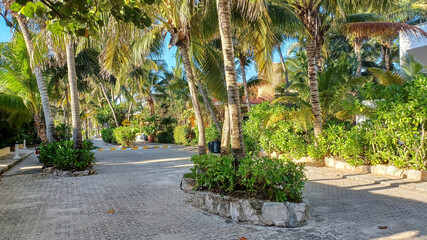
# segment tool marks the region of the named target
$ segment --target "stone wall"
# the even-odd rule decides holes
[[[304,199],[302,203],[282,202],[269,202],[260,200],[244,199],[240,199],[227,196],[223,196],[210,192],[196,191],[193,195],[193,202],[194,206],[223,217],[230,218],[236,221],[245,222],[257,225],[261,225],[287,227],[299,227],[304,225],[310,220],[308,200]]]

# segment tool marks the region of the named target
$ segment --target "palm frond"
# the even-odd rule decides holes
[[[368,70],[374,77],[378,82],[380,84],[384,86],[388,86],[393,84],[401,86],[402,85],[407,81],[399,74],[400,73],[390,71],[386,71],[378,68],[368,68]]]

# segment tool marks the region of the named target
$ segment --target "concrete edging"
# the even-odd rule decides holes
[[[400,169],[394,166],[380,165],[370,165],[352,166],[346,162],[338,160],[332,157],[325,157],[325,166],[343,170],[347,170],[352,171],[359,174],[366,174],[371,173],[383,176],[408,178],[406,179],[421,181],[427,181],[427,171],[414,170],[410,169],[408,170]]]

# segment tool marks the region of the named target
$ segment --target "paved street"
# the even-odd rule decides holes
[[[309,181],[307,185],[305,195],[310,201],[312,220],[309,225],[301,228],[289,229],[266,227],[256,227],[238,223],[208,214],[194,207],[188,201],[190,196],[179,190],[179,184],[182,174],[189,171],[191,164],[189,158],[193,153],[174,146],[166,149],[149,149],[130,151],[106,151],[96,152],[96,175],[81,177],[57,177],[47,174],[40,173],[40,164],[34,155],[26,159],[0,177],[0,239],[172,239],[238,239],[242,237],[249,239],[427,239],[427,194],[399,188],[388,187],[376,184],[361,183],[351,180],[326,176],[314,170],[308,172]],[[387,226],[387,229],[379,229],[378,226]]]

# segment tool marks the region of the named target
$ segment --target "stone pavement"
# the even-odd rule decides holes
[[[289,229],[270,227],[256,227],[227,220],[195,208],[189,202],[189,196],[178,189],[182,174],[189,171],[191,164],[189,159],[193,152],[184,151],[179,146],[165,149],[151,149],[143,151],[124,151],[96,152],[97,175],[67,178],[40,173],[40,164],[33,154],[0,177],[0,239],[178,239],[238,239],[242,237],[249,239],[427,239],[427,194],[410,190],[376,184],[361,183],[355,180],[325,175],[315,169],[307,171],[308,179],[305,196],[310,200],[312,219],[309,225],[301,228]],[[387,229],[379,229],[378,226],[387,226]]]

